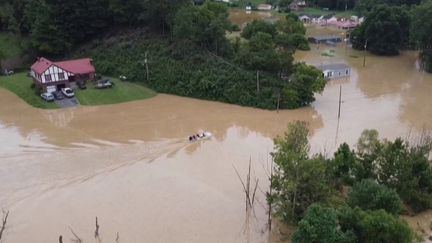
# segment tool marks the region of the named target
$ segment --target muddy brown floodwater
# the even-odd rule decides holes
[[[311,52],[296,52],[296,59],[314,64],[344,61],[353,67],[352,77],[329,82],[324,91],[311,106],[296,110],[275,112],[161,94],[151,99],[114,105],[56,110],[41,110],[30,107],[10,92],[0,88],[0,207],[11,211],[4,237],[6,243],[34,242],[57,242],[58,236],[62,234],[67,243],[73,237],[70,228],[86,242],[94,240],[94,218],[98,215],[102,242],[114,242],[118,231],[121,242],[267,242],[265,197],[264,193],[268,185],[266,170],[270,152],[273,147],[272,138],[283,133],[290,121],[303,120],[310,122],[312,152],[332,153],[344,140],[353,146],[363,129],[378,129],[382,138],[404,137],[432,129],[432,75],[419,72],[416,68],[416,52],[405,52],[396,58],[366,56],[366,68],[362,67],[362,53],[348,49],[346,55],[344,44],[334,47],[335,57],[321,57],[321,52],[329,47],[312,47]],[[246,220],[242,187],[234,171],[234,167],[245,177],[250,158],[252,162],[252,176],[260,180],[254,214]],[[212,140],[191,144],[185,140],[187,136],[201,130],[207,130],[215,134]],[[428,215],[407,219],[413,224],[429,225]],[[342,99],[341,120],[337,120],[339,87],[342,86]],[[329,31],[316,29],[310,31]]]

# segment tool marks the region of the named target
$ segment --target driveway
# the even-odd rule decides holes
[[[79,106],[79,101],[74,97],[72,98],[65,98],[61,100],[55,100],[55,103],[61,108],[65,108]]]

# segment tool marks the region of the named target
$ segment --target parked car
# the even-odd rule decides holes
[[[99,80],[96,82],[96,86],[95,87],[99,89],[107,88],[111,88],[115,85],[114,84],[111,80],[107,79],[102,79],[104,80]]]
[[[61,91],[54,91],[56,92],[52,92],[52,96],[53,95],[55,99],[60,100],[64,99],[65,97]]]
[[[77,82],[77,85],[79,89],[83,90],[87,88],[86,85],[87,84],[83,81],[79,81],[81,82]]]
[[[74,91],[73,93],[72,89],[68,88],[62,88],[61,91],[65,96],[69,98],[74,97]]]
[[[4,74],[10,76],[8,75],[13,75],[14,74],[14,70],[12,69],[5,69],[4,72]]]
[[[54,101],[54,97],[51,93],[45,92],[47,93],[43,93],[40,95],[42,99],[43,99],[48,102],[50,101]]]

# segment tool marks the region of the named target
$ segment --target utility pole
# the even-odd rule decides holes
[[[342,87],[340,84],[339,102],[338,113],[338,121],[340,119],[341,105],[341,97],[342,91]]]
[[[277,113],[278,113],[280,105],[280,95],[281,97],[280,93],[280,91],[278,95],[277,106]]]
[[[363,67],[365,67],[366,57],[366,53],[367,47],[368,39],[366,39],[364,47],[364,52],[363,63]]]
[[[148,82],[149,80],[149,72],[148,63],[147,52],[145,52],[145,60],[144,60],[146,68],[146,78]]]
[[[257,69],[256,79],[257,77],[257,93],[261,92],[260,91],[259,78],[259,72]]]

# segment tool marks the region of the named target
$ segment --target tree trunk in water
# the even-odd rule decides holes
[[[293,198],[292,213],[293,218],[295,214],[296,201],[297,195],[298,179],[298,161],[296,165],[295,184],[295,189]]]
[[[259,76],[259,72],[258,70],[256,75],[257,81],[257,93],[261,92],[260,91],[260,87]]]

